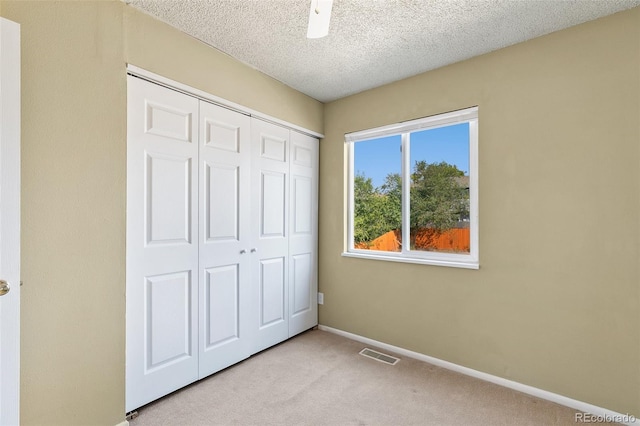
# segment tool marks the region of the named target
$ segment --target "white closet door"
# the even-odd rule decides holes
[[[198,134],[196,125],[198,118],[198,100],[163,87],[132,77],[128,77],[127,232],[127,281],[126,304],[127,325],[126,356],[126,410],[130,411],[196,380],[198,376],[197,302],[198,298],[197,176]]]
[[[318,181],[318,140],[291,130],[290,159],[290,190],[289,251],[290,255],[289,274],[289,337],[309,329],[317,325],[317,243]]]
[[[288,338],[288,233],[289,197],[289,129],[256,119],[252,119],[252,209],[254,213],[252,220],[254,240],[249,254],[252,258],[254,294],[257,299],[256,321],[254,325],[253,352],[257,352]]]
[[[200,365],[199,374],[201,378],[227,367],[251,355],[250,329],[253,312],[251,289],[250,223],[251,219],[250,205],[251,117],[201,101],[200,106],[200,164],[199,231],[200,251],[199,257],[200,279]]]

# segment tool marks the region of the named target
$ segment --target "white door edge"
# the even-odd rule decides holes
[[[0,425],[10,425],[19,424],[19,388],[20,366],[19,352],[20,334],[19,320],[20,316],[20,25],[0,17],[0,243],[0,279],[7,281],[11,288],[10,292],[0,297]]]

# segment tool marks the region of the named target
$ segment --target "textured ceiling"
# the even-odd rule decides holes
[[[316,99],[326,102],[414,75],[581,23],[640,5],[640,0],[334,0],[329,35],[320,39],[306,39],[310,0],[124,0],[128,4],[151,15]]]

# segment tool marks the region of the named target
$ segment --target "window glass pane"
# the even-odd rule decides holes
[[[401,135],[358,142],[354,144],[354,208],[353,212],[354,248],[359,249],[387,251],[397,252],[401,251],[402,220],[401,203]]]
[[[410,250],[468,254],[470,250],[469,194],[469,123],[464,123],[410,133],[410,151],[411,177],[410,200]]]

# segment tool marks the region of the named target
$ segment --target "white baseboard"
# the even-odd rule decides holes
[[[129,426],[129,422],[126,420],[125,420],[120,423],[115,426]]]
[[[606,420],[631,425],[640,425],[640,419],[628,414],[623,414],[587,403],[527,385],[489,374],[426,355],[388,344],[327,326],[318,325],[318,329],[345,337],[369,345],[428,363],[469,376],[505,387],[568,407],[591,415],[593,420]]]

